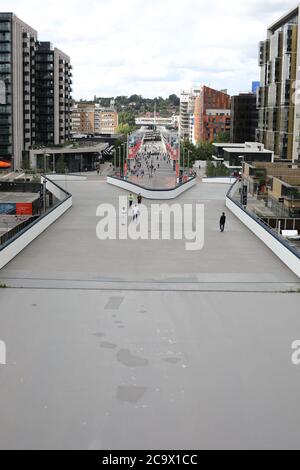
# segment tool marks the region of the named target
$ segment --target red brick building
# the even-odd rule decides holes
[[[230,116],[231,100],[229,95],[223,91],[218,91],[203,85],[200,95],[196,97],[194,115],[194,137],[195,143],[204,142],[211,142],[215,141],[221,132],[226,132],[230,133]]]

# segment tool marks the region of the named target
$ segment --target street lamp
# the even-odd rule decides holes
[[[192,151],[190,150],[188,150],[188,172],[190,172],[190,156],[192,153]]]
[[[114,155],[114,170],[116,170],[116,149],[115,147],[113,151]]]
[[[121,178],[121,148],[119,145],[118,149],[119,155],[119,175]]]
[[[126,149],[127,143],[125,142],[123,143],[122,144],[123,150],[123,154],[122,169],[122,176],[126,176],[124,174],[124,165],[127,158],[126,157]]]

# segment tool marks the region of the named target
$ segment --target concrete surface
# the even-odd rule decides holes
[[[233,215],[229,214],[226,232],[221,234],[218,227],[220,213],[225,210],[224,201],[227,186],[201,184],[179,198],[180,203],[199,202],[205,203],[205,248],[199,252],[185,252],[183,241],[98,241],[96,237],[96,206],[102,202],[117,202],[122,192],[100,181],[68,182],[66,187],[74,196],[74,207],[0,272],[0,283],[6,283],[11,289],[0,289],[0,339],[7,345],[7,366],[0,366],[0,449],[131,449],[300,448],[300,368],[291,364],[292,342],[300,337],[300,295],[295,293],[281,293],[300,288],[299,280],[250,232]]]

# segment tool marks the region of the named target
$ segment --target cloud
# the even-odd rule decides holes
[[[49,40],[65,52],[70,55],[74,66],[74,97],[91,98],[95,95],[109,96],[138,93],[149,97],[179,93],[182,88],[190,87],[194,83],[205,83],[218,88],[228,88],[232,94],[249,89],[253,80],[258,80],[257,52],[258,42],[265,38],[268,25],[295,6],[295,0],[219,0],[212,2],[205,0],[186,0],[182,3],[171,0],[126,0],[88,0],[84,2],[76,0],[49,0],[41,5],[39,0],[1,0],[1,11],[14,11],[21,19],[37,29],[41,40]]]

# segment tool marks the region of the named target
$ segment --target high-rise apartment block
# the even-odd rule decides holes
[[[194,86],[191,90],[187,91],[182,91],[180,97],[180,117],[179,124],[180,140],[192,140],[194,131],[194,121],[193,117],[196,97],[200,94],[202,88],[198,86]]]
[[[229,133],[230,131],[231,100],[226,90],[218,91],[206,86],[202,86],[200,94],[196,98],[195,102],[194,117],[194,143],[205,142],[212,142],[216,140],[220,133]]]
[[[256,137],[256,131],[258,124],[258,120],[257,99],[255,93],[241,93],[238,95],[231,97],[231,120],[230,141],[233,143],[237,143],[254,142]]]
[[[37,32],[18,18],[12,13],[0,13],[0,146],[0,158],[11,162],[14,169],[21,169],[25,155],[32,146],[60,144],[69,139],[70,133],[71,79],[72,75],[71,71],[70,58],[47,42],[39,42]]]
[[[260,86],[258,93],[259,120],[256,139],[264,144],[266,148],[275,152],[275,157],[285,160],[296,161],[299,157],[300,111],[300,104],[298,92],[300,75],[299,49],[300,45],[299,36],[299,6],[281,18],[268,28],[267,39],[259,44],[259,64],[261,69]]]

